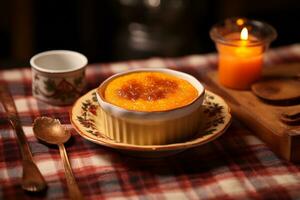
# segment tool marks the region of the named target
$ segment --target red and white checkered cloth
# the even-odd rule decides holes
[[[216,140],[205,145],[189,150],[177,155],[161,159],[142,159],[127,156],[102,146],[89,142],[77,134],[71,126],[69,120],[69,113],[70,107],[55,107],[36,100],[31,94],[31,72],[29,68],[0,71],[0,80],[2,84],[7,84],[13,96],[27,137],[36,163],[44,176],[48,184],[48,189],[45,193],[37,195],[29,194],[23,191],[20,186],[21,176],[21,159],[14,131],[10,127],[5,117],[4,108],[0,108],[0,199],[68,199],[68,192],[62,163],[60,159],[58,148],[49,146],[39,143],[33,134],[32,125],[34,118],[41,116],[51,116],[59,119],[71,129],[73,137],[66,147],[74,173],[80,189],[86,199],[216,199],[300,199],[300,166],[290,163],[279,158],[262,142],[235,119],[226,133]],[[192,73],[197,77],[197,73],[204,73],[210,70],[216,69],[216,54],[195,55],[179,58],[154,58],[146,60],[124,62],[109,64],[97,64],[89,65],[87,71],[87,79],[89,83],[89,89],[95,88],[106,78],[114,73],[132,68],[147,67],[171,67],[175,69]],[[269,51],[266,58],[266,65],[271,66],[278,63],[300,61],[300,45],[293,45]]]

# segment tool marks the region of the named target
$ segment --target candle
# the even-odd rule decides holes
[[[217,44],[217,48],[219,52],[219,69],[218,74],[219,82],[223,85],[231,88],[238,89],[247,89],[252,83],[260,78],[263,62],[263,45],[252,46],[248,46],[249,42],[248,37],[248,32],[247,28],[243,28],[240,34],[238,33],[233,33],[226,35],[226,39],[232,40],[232,43],[236,46],[225,45],[221,43]],[[253,40],[257,40],[254,36],[250,36]],[[239,36],[239,40],[236,40],[237,36]]]
[[[211,36],[216,43],[216,46],[219,53],[218,78],[221,84],[227,87],[235,89],[246,89],[250,88],[251,84],[258,80],[261,74],[263,63],[263,55],[265,50],[269,44],[276,36],[275,30],[270,26],[266,24],[259,24],[262,22],[252,21],[248,21],[244,19],[230,19],[228,23],[228,19],[224,24],[215,26],[211,31]],[[267,39],[258,33],[263,32],[262,28],[270,28]],[[272,33],[272,39],[270,39],[270,33]],[[249,30],[253,32],[253,34],[249,33]]]

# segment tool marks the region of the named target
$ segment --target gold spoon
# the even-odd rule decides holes
[[[74,199],[78,200],[83,199],[83,197],[76,182],[75,178],[72,171],[70,163],[67,156],[66,150],[64,146],[64,143],[68,141],[71,136],[70,131],[66,130],[64,126],[62,126],[59,120],[47,117],[39,117],[35,119],[33,126],[33,131],[35,136],[39,139],[47,143],[51,144],[55,144],[59,146],[59,149],[62,161],[64,166],[68,189],[70,198],[74,200]]]

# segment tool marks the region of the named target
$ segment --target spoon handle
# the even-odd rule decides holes
[[[69,191],[69,195],[72,200],[82,200],[84,199],[81,193],[77,184],[71,168],[71,166],[67,155],[66,150],[63,144],[58,144],[61,157],[63,162],[65,173],[68,189]]]

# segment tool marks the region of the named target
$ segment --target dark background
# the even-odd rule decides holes
[[[86,55],[90,63],[99,62],[109,62],[127,59],[136,59],[157,56],[170,57],[190,54],[205,53],[215,51],[214,45],[209,36],[209,30],[212,25],[228,17],[235,17],[240,16],[264,21],[274,26],[278,33],[278,38],[272,43],[272,47],[300,42],[300,30],[298,22],[300,18],[300,0],[287,0],[283,1],[275,0],[75,0],[71,1],[39,0],[0,0],[0,68],[29,66],[29,58],[38,52],[56,49],[66,49],[78,51]]]

